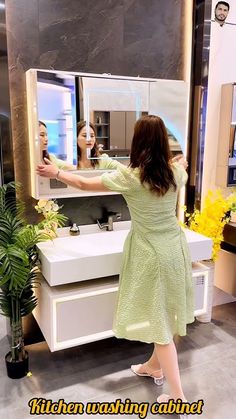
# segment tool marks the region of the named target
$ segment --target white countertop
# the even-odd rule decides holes
[[[119,274],[124,243],[131,225],[130,221],[114,222],[114,231],[105,231],[99,230],[96,224],[80,227],[80,236],[69,236],[69,228],[59,229],[59,237],[51,241],[43,242],[38,244],[39,251],[42,264],[42,273],[49,284],[53,286],[97,278],[115,275]],[[184,230],[190,251],[192,262],[210,259],[212,251],[212,240],[204,236],[184,228]]]

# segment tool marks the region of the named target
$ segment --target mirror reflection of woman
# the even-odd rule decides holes
[[[80,121],[77,125],[77,154],[78,162],[77,169],[98,169],[102,170],[107,169],[116,169],[121,163],[111,158],[106,154],[99,151],[99,149],[96,138],[95,130],[95,126],[89,121],[89,130],[86,126],[86,121]],[[88,157],[87,150],[90,149],[90,157]]]
[[[44,162],[44,158],[46,158],[56,165],[58,168],[66,170],[72,170],[76,168],[72,165],[63,160],[59,159],[53,154],[48,152],[48,135],[47,128],[46,124],[42,121],[38,121],[39,126],[39,130],[40,148],[40,153],[43,164]]]

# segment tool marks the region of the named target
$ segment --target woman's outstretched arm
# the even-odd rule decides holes
[[[99,176],[88,178],[82,176],[58,169],[58,167],[49,160],[45,158],[46,165],[38,165],[36,172],[40,176],[49,178],[56,179],[68,185],[82,190],[106,192],[110,190],[104,186],[101,180],[101,176]]]

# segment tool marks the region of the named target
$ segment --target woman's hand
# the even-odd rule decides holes
[[[171,163],[175,163],[176,162],[180,164],[185,168],[183,169],[187,169],[188,165],[188,163],[183,154],[178,154],[180,155],[177,155],[171,159]]]
[[[58,167],[45,157],[44,159],[46,166],[41,164],[37,166],[36,173],[40,176],[59,180],[67,185],[83,190],[90,191],[94,191],[105,192],[110,191],[103,184],[101,180],[101,176],[91,177],[93,178],[88,178],[62,170],[59,170]]]
[[[58,173],[58,167],[49,160],[46,158],[44,158],[46,165],[43,165],[41,164],[37,166],[36,173],[41,176],[44,177],[52,178],[52,179],[57,177]]]

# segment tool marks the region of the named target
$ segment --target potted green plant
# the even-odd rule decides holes
[[[0,187],[0,310],[3,315],[9,318],[11,330],[11,348],[5,357],[8,376],[11,378],[20,378],[28,374],[29,369],[28,354],[24,346],[22,323],[22,317],[32,312],[37,304],[37,300],[34,294],[34,288],[39,281],[41,276],[40,267],[36,245],[41,241],[51,239],[51,235],[44,228],[44,221],[36,225],[27,224],[24,218],[24,204],[18,199],[16,199],[16,190],[20,187],[12,182]],[[59,224],[62,225],[62,220],[67,218],[60,214]],[[47,220],[47,229],[49,229],[49,224]]]

